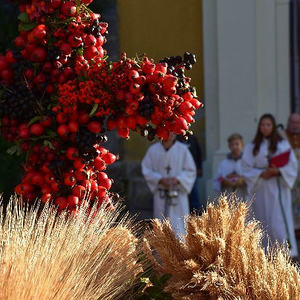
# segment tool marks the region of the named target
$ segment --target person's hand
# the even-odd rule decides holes
[[[270,172],[272,176],[273,177],[281,175],[280,174],[280,170],[276,167],[272,167],[268,169],[270,170]]]
[[[223,179],[221,183],[222,188],[230,188],[234,186],[234,183],[231,181],[227,179]]]
[[[173,177],[172,177],[170,178],[169,179],[169,184],[173,186],[175,186],[179,184],[179,180],[177,178]]]
[[[160,178],[159,184],[163,185],[165,188],[169,188],[170,184],[169,178],[162,178],[161,180]]]
[[[261,177],[266,180],[271,178],[272,177],[270,172],[268,168],[267,170],[263,171],[260,176]]]
[[[272,167],[267,169],[263,172],[262,172],[260,176],[264,179],[266,179],[266,180],[276,176],[279,176],[280,174],[280,172],[278,168],[276,168]]]
[[[227,175],[226,177],[230,179],[233,178],[238,177],[237,173],[233,172],[233,173]]]

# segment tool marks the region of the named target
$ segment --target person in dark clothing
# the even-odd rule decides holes
[[[178,140],[183,143],[187,145],[193,157],[194,161],[196,165],[197,173],[196,179],[191,192],[189,195],[190,209],[191,212],[198,211],[205,208],[205,202],[201,203],[200,197],[199,184],[200,177],[202,176],[202,153],[201,148],[196,137],[192,135],[190,135],[187,141],[180,136],[177,137]]]

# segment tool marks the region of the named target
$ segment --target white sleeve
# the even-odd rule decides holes
[[[196,166],[193,158],[190,152],[186,146],[182,151],[184,156],[182,170],[177,177],[177,178],[182,186],[186,192],[186,193],[190,193],[193,187],[196,177]]]
[[[218,167],[217,172],[213,180],[213,189],[218,192],[222,191],[221,190],[222,171],[222,167],[223,163],[221,161]]]
[[[248,144],[245,148],[241,161],[241,170],[242,174],[241,174],[245,179],[248,188],[248,192],[252,192],[256,184],[260,178],[261,173],[265,170],[258,168],[257,169],[254,165],[254,156],[252,152],[253,150],[253,146],[252,144]]]
[[[142,161],[142,170],[143,176],[144,176],[148,186],[152,193],[154,193],[156,191],[159,182],[162,177],[162,175],[154,170],[153,167],[155,163],[153,152],[153,147],[150,147],[147,152],[145,156]]]
[[[290,147],[290,151],[291,150],[288,164],[280,168],[279,169],[282,176],[282,178],[287,186],[291,189],[292,189],[297,177],[298,169],[298,162],[293,150]]]

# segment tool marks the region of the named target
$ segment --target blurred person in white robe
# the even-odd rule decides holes
[[[189,206],[188,195],[191,191],[196,177],[196,167],[192,156],[186,145],[176,140],[176,134],[170,133],[168,140],[151,145],[142,161],[142,172],[150,189],[153,194],[154,207],[153,218],[163,219],[164,217],[169,218],[173,228],[179,233],[183,235],[185,234],[184,222],[184,217],[189,214]]]
[[[285,134],[287,139],[292,147],[297,159],[298,163],[298,175],[296,181],[292,190],[292,199],[293,205],[294,221],[296,233],[296,236],[300,237],[300,170],[299,166],[300,160],[300,114],[296,113],[292,113],[294,114],[291,114],[288,120],[287,129],[285,130]]]
[[[228,137],[228,145],[230,152],[225,159],[221,161],[218,167],[216,175],[213,181],[213,187],[216,192],[229,194],[230,193],[235,193],[239,199],[244,200],[247,194],[246,185],[245,179],[243,178],[241,170],[241,162],[243,147],[243,139],[241,135],[236,132]]]
[[[298,252],[294,229],[291,196],[291,190],[296,180],[298,167],[295,155],[288,141],[282,138],[276,129],[276,122],[274,117],[270,114],[265,114],[260,119],[258,126],[256,135],[252,143],[248,144],[245,148],[243,155],[241,164],[242,168],[242,173],[246,180],[249,195],[253,200],[252,207],[255,218],[259,220],[262,224],[264,229],[268,235],[269,239],[263,238],[264,245],[267,246],[269,242],[273,243],[275,241],[286,244],[292,257],[298,257]]]

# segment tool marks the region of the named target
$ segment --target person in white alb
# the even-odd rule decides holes
[[[255,216],[262,224],[264,229],[269,237],[269,241],[265,238],[263,241],[266,247],[268,242],[278,241],[287,245],[290,251],[291,257],[297,257],[298,252],[294,230],[291,197],[291,190],[295,182],[297,175],[297,160],[293,151],[288,141],[282,138],[276,129],[276,123],[274,117],[270,114],[265,114],[260,119],[256,135],[252,143],[248,144],[245,148],[243,155],[241,164],[242,168],[242,173],[246,180],[249,194],[253,199],[252,208]]]
[[[176,140],[176,135],[171,132],[167,141],[159,142],[151,145],[142,161],[142,172],[149,187],[154,197],[154,218],[164,219],[163,217],[169,218],[172,225],[176,232],[184,235],[185,231],[184,224],[184,216],[189,215],[189,207],[188,196],[193,186],[196,176],[196,167],[191,154],[186,145]]]
[[[218,169],[213,181],[213,187],[215,191],[228,194],[234,192],[241,200],[245,200],[246,194],[247,194],[245,181],[241,173],[241,162],[243,147],[243,139],[241,135],[237,133],[228,136],[228,146],[230,150],[226,158],[221,161],[218,167]]]

